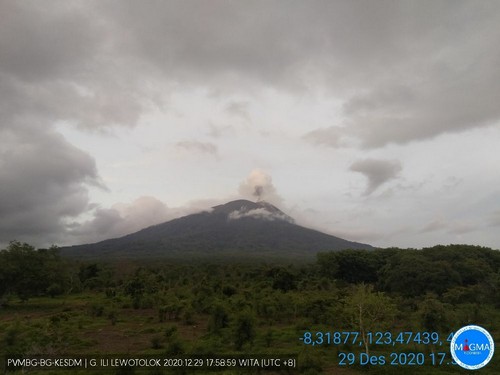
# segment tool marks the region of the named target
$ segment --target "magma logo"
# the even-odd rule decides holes
[[[454,334],[451,341],[450,350],[453,358],[458,365],[466,369],[474,370],[482,368],[490,361],[493,356],[494,350],[494,342],[488,331],[479,326],[474,325],[470,325],[462,328]]]

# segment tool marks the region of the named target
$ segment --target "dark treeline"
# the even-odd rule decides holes
[[[140,267],[126,262],[119,265],[115,263],[83,262],[73,261],[60,257],[56,247],[37,250],[26,243],[12,242],[7,248],[0,252],[0,298],[6,294],[14,294],[23,299],[45,295],[52,296],[78,292],[84,289],[98,289],[110,286],[118,287],[136,296],[143,295],[153,283],[150,279],[168,283],[184,274],[205,273],[207,277],[223,280],[225,276],[236,274],[250,274],[256,280],[265,280],[275,289],[286,291],[299,288],[303,284],[318,282],[317,280],[341,282],[348,284],[372,284],[376,290],[405,297],[417,297],[430,292],[440,296],[446,295],[478,302],[483,299],[500,303],[499,287],[500,277],[500,251],[478,246],[462,245],[436,246],[420,250],[391,248],[371,251],[359,250],[348,250],[318,254],[316,262],[302,266],[292,265],[257,265],[252,261],[242,265],[234,262],[218,264],[197,263],[193,266],[167,264],[163,266],[139,263]]]
[[[73,261],[59,256],[56,248],[37,250],[26,244],[13,242],[0,253],[0,327],[5,333],[0,339],[8,352],[25,353],[36,347],[41,350],[49,344],[52,352],[73,345],[73,352],[88,350],[83,341],[62,342],[58,331],[58,342],[41,343],[36,341],[40,334],[37,327],[46,327],[39,321],[26,326],[22,335],[19,321],[16,326],[1,318],[20,310],[16,300],[28,307],[30,299],[42,301],[64,301],[64,311],[47,314],[51,329],[55,329],[53,319],[71,340],[90,335],[82,322],[88,317],[96,327],[129,327],[138,316],[149,316],[150,330],[146,332],[149,344],[141,350],[146,353],[157,350],[167,353],[223,353],[240,350],[255,353],[270,351],[299,352],[304,371],[314,373],[331,364],[332,355],[323,353],[329,348],[311,350],[300,343],[297,338],[306,330],[320,329],[355,330],[362,333],[377,330],[422,330],[448,333],[466,324],[479,324],[488,327],[494,333],[500,332],[500,252],[488,248],[464,245],[437,246],[420,250],[390,248],[371,251],[351,250],[318,254],[317,261],[306,264],[209,263],[175,264],[106,263]],[[185,334],[186,327],[196,327],[196,333]],[[113,344],[108,344],[103,350],[113,351]],[[366,343],[364,351],[375,350]]]
[[[500,252],[484,247],[464,245],[451,245],[445,246],[440,245],[420,250],[400,249],[396,248],[382,249],[371,252],[352,250],[318,254],[318,263],[322,274],[334,279],[341,280],[351,283],[374,283],[377,289],[385,292],[396,293],[405,297],[415,297],[431,292],[440,296],[454,291],[458,294],[467,294],[476,295],[475,299],[482,295],[487,300],[500,302],[499,289]]]

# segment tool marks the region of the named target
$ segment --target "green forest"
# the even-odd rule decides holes
[[[120,259],[105,262],[76,260],[60,256],[57,248],[37,249],[25,243],[13,242],[0,253],[0,353],[2,357],[40,355],[63,356],[88,354],[176,356],[236,356],[247,353],[254,355],[296,355],[296,369],[282,369],[280,373],[321,374],[444,374],[469,372],[452,363],[449,351],[449,336],[464,325],[475,324],[486,328],[497,341],[500,336],[500,252],[488,248],[465,245],[436,246],[419,250],[391,248],[372,250],[349,250],[321,253],[310,263],[296,263],[285,260],[262,262],[258,259],[212,263],[206,260],[179,261],[167,260],[143,261]],[[151,374],[204,372],[197,369],[160,369],[118,368],[102,373]],[[496,354],[488,365],[477,372],[484,374],[500,374],[500,355]],[[362,363],[360,358],[396,359],[394,364]],[[232,374],[262,371],[230,368],[210,371]],[[406,363],[411,353],[421,353],[422,362]],[[42,370],[43,374],[60,373],[64,370]]]

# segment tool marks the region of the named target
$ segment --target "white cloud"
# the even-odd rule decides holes
[[[81,243],[90,242],[94,242],[110,238],[120,237],[140,230],[152,225],[158,224],[172,219],[179,215],[178,211],[169,209],[166,204],[153,197],[147,196],[142,196],[130,203],[116,203],[110,208],[96,208],[91,219],[81,223],[73,223],[72,230],[68,233],[70,241],[77,241]]]
[[[248,217],[266,220],[272,221],[277,220],[281,220],[285,221],[292,222],[291,218],[284,214],[276,212],[272,212],[263,207],[249,210],[243,209],[231,212],[228,216],[228,219],[235,220]]]

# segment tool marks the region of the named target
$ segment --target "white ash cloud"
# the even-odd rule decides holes
[[[260,169],[254,169],[244,181],[240,184],[239,193],[244,197],[258,201],[267,201],[271,203],[279,204],[282,202],[282,198],[278,194],[276,189],[272,181],[272,176]]]

